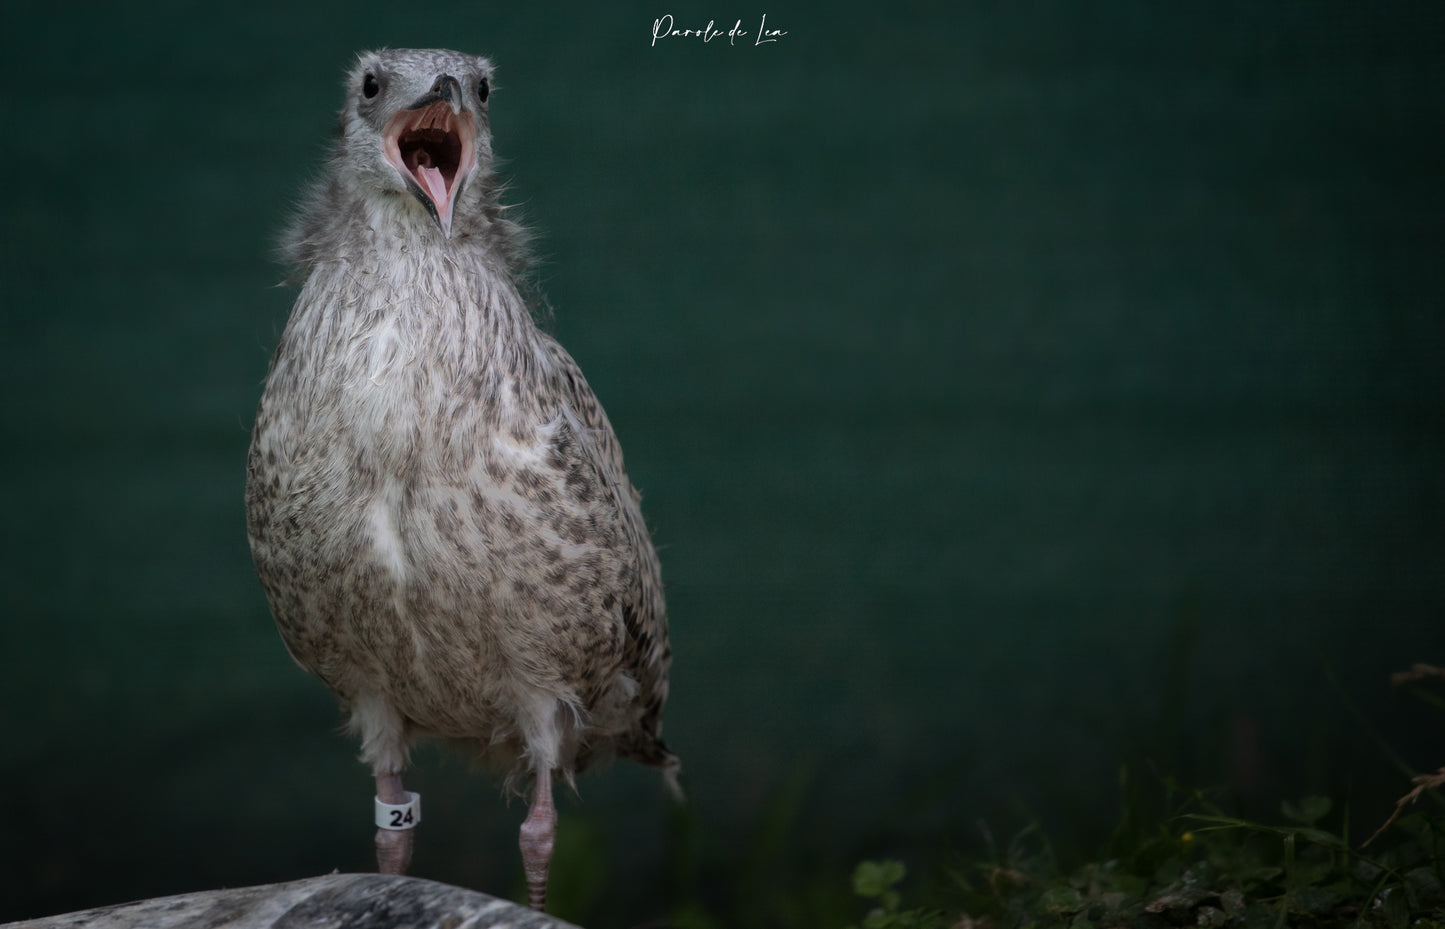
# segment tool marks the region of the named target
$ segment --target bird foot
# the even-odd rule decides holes
[[[550,772],[538,772],[536,790],[530,810],[520,829],[520,847],[528,889],[529,904],[535,910],[544,912],[549,869],[555,843],[556,814],[552,799]]]
[[[403,789],[400,775],[396,773],[377,773],[375,777],[377,790],[375,802],[375,823],[379,827],[375,837],[379,873],[400,875],[405,874],[410,864],[414,846],[414,828],[420,821],[420,797]]]
[[[414,830],[397,831],[378,828],[375,839],[378,867],[379,873],[400,875],[405,874],[410,864],[414,845]]]

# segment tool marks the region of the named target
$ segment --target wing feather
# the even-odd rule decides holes
[[[555,340],[543,337],[559,382],[560,394],[578,428],[579,439],[611,491],[633,556],[636,560],[635,584],[624,596],[620,607],[627,635],[622,668],[638,685],[634,728],[617,747],[624,757],[668,771],[672,780],[680,763],[661,740],[662,714],[667,695],[671,652],[659,561],[641,512],[641,497],[627,476],[622,451],[612,426],[574,359]]]

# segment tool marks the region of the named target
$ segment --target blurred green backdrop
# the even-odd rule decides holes
[[[1445,763],[1440,733],[1388,690],[1387,671],[1441,656],[1445,589],[1445,8],[1429,2],[971,2],[931,5],[366,3],[7,7],[3,16],[3,392],[4,623],[0,633],[0,920],[169,893],[370,867],[370,784],[325,689],[292,666],[272,627],[246,548],[241,496],[249,423],[291,299],[268,250],[296,192],[319,165],[353,52],[378,45],[442,45],[491,55],[500,68],[492,125],[515,201],[541,235],[539,281],[556,313],[553,325],[609,408],[663,555],[677,655],[667,734],[685,760],[690,809],[670,814],[653,774],[623,766],[581,779],[581,797],[562,799],[557,898],[564,917],[628,926],[741,895],[785,897],[821,874],[842,888],[856,855],[971,846],[980,820],[1001,836],[1036,817],[1061,841],[1087,847],[1113,819],[1120,762],[1148,763],[1266,810],[1307,790],[1330,790],[1378,823],[1403,784],[1351,706],[1415,766]],[[523,813],[458,756],[426,750],[409,780],[428,803],[414,873],[505,894],[519,886],[515,831]],[[650,38],[654,18],[697,29],[711,19],[787,30],[773,45]],[[780,903],[774,921],[804,924]]]

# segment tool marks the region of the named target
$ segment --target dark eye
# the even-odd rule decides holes
[[[489,91],[489,83],[487,78],[484,77],[479,80],[478,89],[479,100],[484,102],[488,99]]]
[[[375,97],[379,91],[379,83],[375,75],[371,73],[367,73],[364,78],[362,88],[364,96],[369,99]]]

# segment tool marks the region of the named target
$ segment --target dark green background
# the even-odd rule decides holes
[[[664,558],[676,654],[667,734],[684,759],[692,812],[670,817],[654,774],[624,766],[581,779],[581,800],[563,798],[558,877],[571,919],[633,925],[691,901],[776,892],[831,869],[841,889],[856,855],[971,847],[981,819],[1002,837],[1037,816],[1060,841],[1086,847],[1113,820],[1119,764],[1154,765],[1266,811],[1308,790],[1331,790],[1378,823],[1403,787],[1351,704],[1415,766],[1445,763],[1439,723],[1388,691],[1388,671],[1441,656],[1445,595],[1445,253],[1445,14],[1438,3],[1015,2],[813,7],[689,3],[567,8],[539,3],[116,5],[3,13],[3,396],[4,627],[0,634],[0,920],[166,893],[370,867],[370,784],[325,689],[292,666],[271,625],[246,549],[241,493],[249,424],[290,301],[268,245],[324,150],[352,53],[376,45],[444,45],[491,55],[499,66],[492,125],[515,201],[541,234],[539,281],[555,310],[554,330],[581,363],[617,426]],[[519,882],[514,830],[523,813],[457,755],[424,750],[409,783],[427,796],[415,873],[506,894]],[[674,39],[649,47],[653,19],[669,11],[685,26],[766,18],[789,35],[765,47]]]

